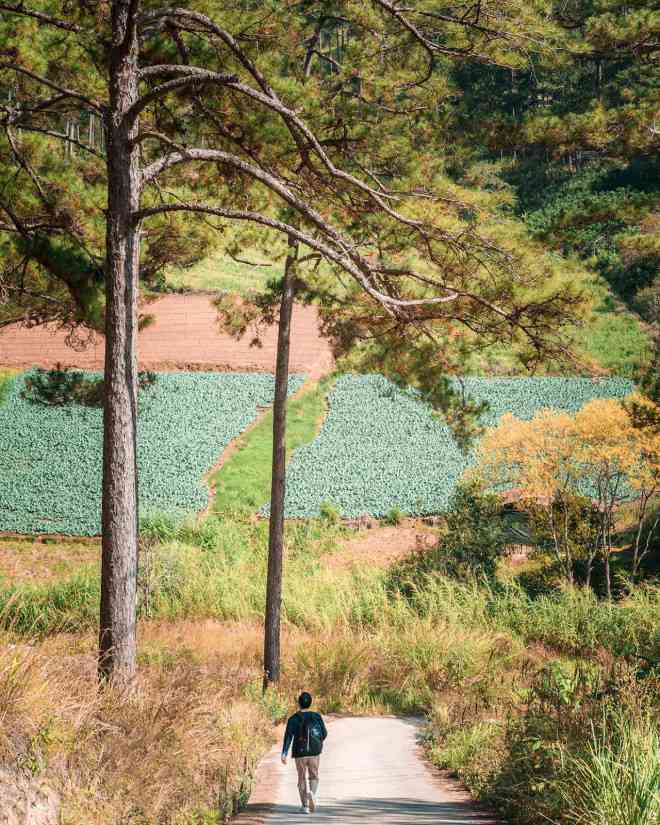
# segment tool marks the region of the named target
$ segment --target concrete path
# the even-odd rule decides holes
[[[328,723],[329,734],[321,761],[319,803],[316,813],[309,815],[301,814],[296,782],[296,771],[292,759],[285,768],[279,761],[279,747],[274,748],[261,765],[248,809],[238,819],[239,825],[286,825],[308,821],[354,825],[494,825],[495,819],[472,803],[468,794],[455,783],[434,770],[423,760],[418,743],[420,724],[416,719],[386,718],[341,718]]]

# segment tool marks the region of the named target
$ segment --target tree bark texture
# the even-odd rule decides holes
[[[298,248],[298,241],[289,236],[289,249],[286,261],[279,321],[273,416],[273,445],[267,583],[264,646],[264,691],[271,682],[278,682],[280,675],[280,634],[283,564],[284,528],[284,508],[286,473],[286,408],[288,389],[290,339],[291,320],[295,290],[295,264]]]
[[[136,602],[138,547],[137,471],[136,462],[137,414],[137,308],[139,265],[139,227],[132,221],[132,213],[139,208],[140,178],[138,151],[132,140],[137,132],[137,123],[127,126],[124,114],[138,98],[138,43],[136,26],[137,4],[132,0],[117,0],[112,9],[113,37],[110,64],[110,105],[107,128],[108,202],[106,251],[106,325],[102,517],[102,565],[99,652],[99,677],[124,685],[132,681],[136,668]]]

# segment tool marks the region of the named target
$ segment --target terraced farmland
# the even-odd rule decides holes
[[[98,534],[100,530],[102,435],[102,410],[83,406],[45,407],[21,399],[24,378],[20,377],[13,382],[7,400],[0,408],[0,531],[31,533]],[[198,511],[207,505],[209,492],[202,476],[218,459],[225,447],[253,421],[260,407],[272,403],[274,379],[268,374],[170,373],[160,374],[154,386],[145,391],[141,397],[138,458],[140,475],[140,503],[142,512],[155,511],[171,513]],[[295,375],[290,379],[290,392],[301,386],[303,376]]]
[[[290,517],[310,517],[318,514],[321,502],[330,502],[345,516],[351,517],[366,513],[384,517],[393,507],[410,514],[436,513],[445,508],[455,485],[471,461],[458,447],[448,426],[410,391],[402,391],[381,376],[344,375],[339,379],[330,397],[330,410],[319,436],[311,443],[295,452],[289,468],[285,514]],[[574,413],[592,398],[623,397],[633,390],[632,382],[622,379],[611,379],[594,382],[588,378],[538,378],[496,379],[468,378],[463,383],[467,395],[490,404],[481,422],[491,426],[507,411],[527,420],[545,406]]]

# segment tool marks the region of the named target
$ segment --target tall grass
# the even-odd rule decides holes
[[[653,662],[660,657],[660,587],[641,587],[621,603],[600,602],[589,590],[569,588],[533,598],[515,583],[490,588],[433,574],[402,591],[393,590],[387,573],[377,568],[328,568],[323,561],[325,553],[336,548],[343,529],[314,521],[287,525],[283,605],[284,620],[299,628],[324,634],[340,627],[357,632],[405,632],[416,626],[429,633],[440,627],[470,628],[474,632],[508,636],[526,645],[538,643],[559,654],[590,657],[605,649],[612,656],[641,657]],[[213,619],[241,621],[261,620],[265,603],[267,525],[241,515],[208,519],[200,525],[161,518],[150,523],[141,556],[139,579],[139,613],[147,619]],[[0,615],[3,625],[25,635],[84,630],[96,626],[99,596],[98,574],[87,567],[72,577],[37,586],[21,584],[0,591]]]
[[[651,825],[657,819],[658,741],[653,703],[658,645],[660,587],[643,587],[619,603],[601,602],[587,591],[567,588],[533,598],[513,582],[484,585],[435,574],[406,583],[378,568],[326,566],[325,554],[337,551],[344,529],[318,520],[286,525],[284,592],[284,662],[281,686],[263,699],[260,693],[261,622],[264,610],[267,524],[237,513],[208,518],[201,524],[154,516],[143,525],[139,580],[141,688],[136,701],[110,695],[105,705],[94,691],[94,645],[100,588],[97,571],[85,567],[72,577],[37,586],[17,584],[0,592],[0,624],[6,629],[0,652],[0,747],[60,782],[46,765],[49,752],[71,760],[76,780],[65,793],[68,823],[92,825],[127,821],[132,803],[144,823],[204,820],[218,794],[227,813],[245,796],[252,765],[268,737],[270,720],[285,713],[286,699],[307,685],[324,710],[367,713],[427,713],[429,720],[428,752],[434,762],[457,773],[473,791],[516,823],[531,825],[547,821],[565,825]],[[97,818],[86,818],[83,803],[100,798]],[[254,724],[258,731],[253,749],[245,739]]]
[[[38,637],[64,632],[79,632],[97,625],[100,600],[100,581],[97,573],[83,571],[69,578],[40,585],[26,584],[17,584],[0,591],[0,622],[3,627],[23,636]]]
[[[516,586],[503,589],[489,599],[488,612],[497,626],[511,631],[529,643],[539,642],[557,651],[574,655],[589,655],[603,648],[615,656],[642,656],[657,660],[660,656],[660,588],[656,585],[638,587],[626,600],[615,602],[599,600],[591,589],[567,587],[532,599]]]
[[[594,726],[584,754],[568,754],[564,764],[564,777],[560,785],[560,797],[570,821],[580,825],[654,825],[660,822],[660,739],[657,728],[648,717],[635,723],[625,714],[619,711],[603,719],[598,727]]]

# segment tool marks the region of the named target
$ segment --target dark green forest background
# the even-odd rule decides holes
[[[646,333],[654,339],[660,313],[660,172],[658,161],[660,133],[660,90],[657,58],[659,17],[657,2],[574,1],[553,3],[551,18],[553,48],[530,55],[529,64],[515,70],[490,65],[464,64],[449,70],[455,94],[448,107],[448,161],[450,173],[459,180],[514,196],[499,208],[512,211],[524,221],[530,233],[559,255],[579,257],[610,289],[600,293],[596,306],[604,321],[592,328],[592,344],[606,366],[617,347],[636,335],[622,318],[605,314],[625,308],[638,316]],[[634,356],[622,368],[634,375],[639,366]]]

